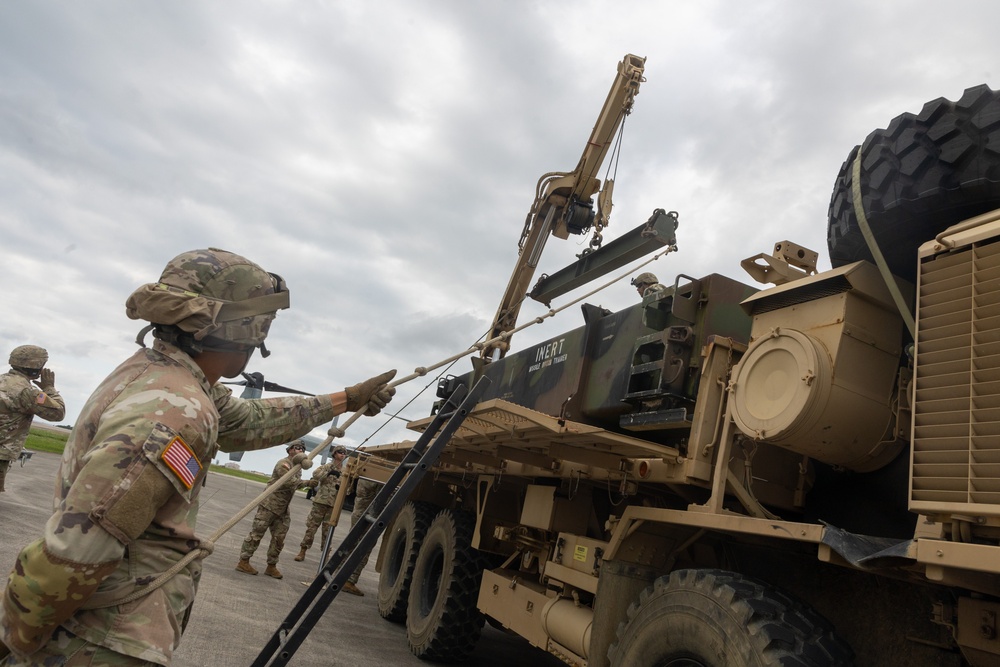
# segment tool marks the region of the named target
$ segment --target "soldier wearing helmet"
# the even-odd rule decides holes
[[[351,520],[352,529],[362,519],[373,503],[383,484],[374,480],[358,477],[355,486],[355,497]],[[355,569],[342,587],[342,591],[358,596],[365,596],[364,592],[356,586],[368,561],[370,554],[370,550],[365,552]],[[379,507],[373,512],[376,516],[379,512]]]
[[[346,410],[377,414],[395,392],[387,385],[396,372],[392,370],[340,391],[316,396],[239,399],[219,379],[239,375],[256,348],[265,354],[264,341],[277,311],[290,306],[285,281],[235,253],[212,248],[184,252],[168,262],[158,281],[139,288],[126,301],[126,315],[149,323],[136,340],[143,347],[112,372],[89,397],[68,440],[58,476],[54,512],[40,538],[23,549],[9,578],[0,609],[0,638],[12,654],[7,665],[64,664],[69,656],[88,656],[93,664],[136,665],[169,664],[187,621],[201,572],[201,562],[193,559],[160,587],[144,593],[143,587],[201,544],[195,533],[199,494],[216,451],[254,450],[289,442]],[[153,331],[152,347],[145,347],[144,334]]]
[[[12,350],[9,357],[10,371],[0,376],[0,493],[5,491],[5,478],[12,462],[20,456],[32,422],[36,415],[48,421],[59,421],[65,416],[65,403],[55,388],[55,376],[52,370],[45,368],[49,355],[44,348],[33,345],[21,345]]]
[[[264,574],[280,580],[283,575],[276,567],[290,526],[290,517],[289,506],[295,491],[302,486],[312,487],[316,485],[311,481],[303,483],[301,477],[301,470],[296,470],[278,489],[259,504],[249,533],[243,542],[240,557],[236,570],[255,576],[258,572],[249,562],[259,545],[265,533],[270,529],[271,537],[267,553],[267,565]],[[277,461],[267,486],[275,485],[294,465],[293,460],[296,455],[307,451],[304,442],[300,439],[289,444],[286,448],[287,457]]]
[[[659,283],[656,276],[650,272],[644,272],[632,279],[631,284],[635,286],[640,296],[645,297],[649,295],[666,289],[666,286]]]
[[[315,470],[309,483],[315,490],[312,500],[311,510],[306,520],[306,528],[299,552],[293,560],[304,561],[307,552],[313,544],[316,532],[322,525],[322,539],[324,545],[331,528],[329,521],[336,499],[340,483],[343,462],[347,457],[347,449],[342,446],[337,446],[332,451],[330,461]]]

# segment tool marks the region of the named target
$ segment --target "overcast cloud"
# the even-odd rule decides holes
[[[738,261],[788,239],[819,251],[826,269],[826,215],[835,177],[852,147],[893,118],[939,96],[957,100],[965,88],[994,81],[1000,57],[1000,4],[987,1],[664,1],[440,0],[142,2],[116,1],[0,3],[0,252],[6,284],[0,292],[0,353],[26,342],[46,347],[72,424],[90,392],[111,369],[132,353],[141,323],[126,319],[123,302],[135,287],[156,280],[166,261],[184,250],[213,246],[239,252],[287,279],[294,306],[279,314],[267,342],[274,355],[250,363],[269,380],[314,393],[334,391],[393,366],[403,375],[468,348],[488,329],[515,260],[517,242],[540,175],[575,167],[623,55],[646,56],[646,80],[626,123],[608,240],[644,221],[656,207],[679,212],[678,252],[650,266],[664,281],[716,272],[749,282]],[[425,416],[434,397],[432,378],[403,385],[393,407],[400,408],[430,382],[431,388],[401,412],[407,420]],[[515,350],[581,324],[578,309],[570,309],[539,331],[528,329],[513,340]],[[553,273],[573,259],[586,240],[550,241],[539,272]],[[590,300],[615,311],[633,302],[635,290],[624,280]],[[364,441],[384,419],[359,420],[345,438],[350,446]],[[243,466],[267,472],[284,451],[248,454]],[[372,438],[381,443],[411,436],[397,419]],[[521,321],[544,312],[542,305],[527,303]],[[463,359],[451,372],[471,368]]]

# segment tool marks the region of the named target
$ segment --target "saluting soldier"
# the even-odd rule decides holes
[[[44,348],[33,345],[21,345],[12,350],[9,357],[10,371],[0,376],[0,492],[4,492],[5,478],[12,463],[21,455],[34,415],[49,421],[59,421],[65,416],[65,403],[55,387],[55,374],[51,369],[45,368],[49,355]]]

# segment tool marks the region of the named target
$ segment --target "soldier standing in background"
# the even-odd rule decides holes
[[[5,667],[36,665],[169,665],[190,615],[203,566],[198,559],[179,565],[182,558],[202,545],[195,533],[199,495],[215,452],[254,450],[285,443],[347,411],[376,415],[395,393],[387,384],[396,372],[387,372],[337,392],[315,396],[239,399],[219,379],[239,377],[257,347],[267,356],[263,343],[276,312],[290,305],[284,281],[239,255],[211,248],[183,253],[168,262],[159,279],[136,290],[126,302],[126,315],[149,322],[136,339],[141,349],[115,369],[88,399],[66,444],[54,499],[54,511],[40,538],[22,549],[8,578],[0,610],[0,660],[9,651]],[[179,570],[155,588],[150,583],[175,566]],[[153,330],[153,348],[145,348],[144,337]]]
[[[4,492],[5,477],[14,460],[20,456],[35,414],[48,421],[59,421],[65,416],[65,403],[55,388],[54,372],[44,367],[48,359],[48,352],[43,348],[32,345],[22,345],[14,349],[9,355],[10,371],[0,376],[0,493]]]
[[[381,488],[383,484],[368,479],[358,478],[356,486],[355,504],[352,513],[352,528],[358,522],[368,509]],[[342,591],[358,596],[364,596],[364,592],[359,589],[356,585],[370,555],[370,551],[365,553],[362,559],[343,587]]]
[[[290,515],[289,506],[296,490],[303,486],[316,487],[315,479],[304,483],[301,479],[301,470],[297,470],[292,476],[282,483],[280,487],[258,505],[251,529],[243,543],[239,561],[235,569],[248,574],[255,575],[259,573],[249,562],[259,545],[265,533],[270,530],[271,536],[267,553],[266,575],[280,580],[283,576],[276,566],[290,526]],[[307,450],[302,440],[297,440],[286,447],[287,457],[278,461],[266,486],[272,486],[293,467],[292,458],[298,453],[303,453]]]
[[[635,286],[640,296],[644,297],[650,294],[667,289],[666,286],[659,283],[656,276],[650,272],[644,272],[632,279],[631,284]]]
[[[319,467],[314,471],[311,481],[314,482],[315,495],[313,496],[311,509],[306,521],[306,529],[304,537],[300,545],[300,551],[293,560],[300,562],[304,560],[307,552],[311,547],[318,529],[322,524],[322,543],[326,545],[327,537],[331,528],[329,521],[339,487],[342,470],[342,465],[347,455],[347,449],[342,446],[336,446],[332,453],[332,460],[326,464]]]

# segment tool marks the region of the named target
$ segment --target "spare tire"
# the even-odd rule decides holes
[[[886,129],[878,129],[868,135],[861,147],[861,196],[863,209],[874,236],[891,272],[910,281],[916,277],[916,253],[919,246],[953,224],[1000,207],[1000,94],[984,84],[966,90],[959,101],[953,103],[941,97],[925,104],[919,115],[907,113],[895,118]],[[838,267],[859,260],[873,260],[857,221],[852,190],[854,160],[860,147],[854,147],[841,168],[836,181],[829,208],[828,245],[832,267]]]

